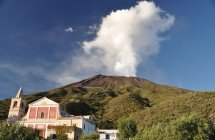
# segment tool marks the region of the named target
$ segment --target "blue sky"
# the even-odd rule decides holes
[[[9,0],[0,0],[0,99],[9,98],[14,95],[20,86],[24,86],[25,93],[36,92],[51,89],[64,85],[57,80],[66,73],[69,77],[65,83],[76,81],[100,73],[118,75],[117,72],[106,71],[102,72],[103,68],[94,66],[97,64],[89,63],[95,67],[88,66],[84,67],[89,61],[82,60],[88,56],[83,50],[83,42],[90,42],[96,38],[96,34],[101,28],[102,19],[108,15],[114,10],[115,14],[117,10],[128,9],[133,6],[137,5],[138,1],[132,0],[65,0],[21,0],[17,1]],[[165,40],[159,42],[159,51],[150,55],[147,59],[140,57],[139,62],[135,68],[136,72],[136,76],[145,78],[152,81],[193,90],[215,90],[215,75],[214,77],[215,67],[214,63],[215,57],[214,53],[215,51],[215,2],[211,0],[198,1],[192,0],[173,0],[169,1],[165,0],[154,0],[155,5],[170,15],[175,19],[173,24],[164,32],[157,34]],[[107,67],[107,63],[99,62]],[[65,30],[72,27],[70,32]],[[96,54],[92,53],[91,58]],[[76,63],[72,61],[76,58]],[[105,62],[105,59],[100,60]],[[123,73],[118,74],[123,76]]]

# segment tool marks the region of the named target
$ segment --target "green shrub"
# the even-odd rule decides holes
[[[10,104],[10,100],[8,99],[4,100],[0,100],[0,120],[6,120],[8,116],[7,117],[8,113]]]
[[[73,93],[86,93],[87,91],[87,89],[82,87],[73,87],[72,89]]]
[[[62,135],[58,135],[57,138],[59,140],[68,140],[68,135],[66,134],[60,134]]]
[[[66,103],[64,107],[65,111],[69,113],[69,114],[76,115],[92,114],[93,114],[94,111],[92,107],[91,109],[91,106],[84,101],[80,100],[72,102],[70,102]]]
[[[119,137],[122,139],[134,137],[137,133],[137,127],[136,123],[132,120],[128,118],[126,119],[121,119],[118,123]]]
[[[174,120],[167,124],[160,124],[154,125],[151,127],[147,128],[136,136],[135,140],[164,140],[168,139],[173,140],[211,140],[215,138],[215,131],[213,123],[205,119],[192,114],[192,115],[187,116],[183,116],[180,118],[176,120]]]
[[[99,138],[99,133],[97,132],[93,132],[95,133],[92,133],[81,136],[80,140],[98,140]]]
[[[143,98],[139,95],[141,94],[136,93],[133,93],[129,94],[129,97],[131,101],[134,101],[138,103],[144,107],[150,107],[150,102],[148,98]]]
[[[107,129],[112,129],[112,125],[113,126],[117,127],[114,125],[114,122],[110,120],[103,120],[105,121],[100,121],[98,127],[101,128],[101,127]]]
[[[39,135],[38,131],[36,131],[34,130],[18,124],[15,124],[9,125],[5,122],[1,122],[0,125],[0,139],[3,140],[37,140],[39,139]]]

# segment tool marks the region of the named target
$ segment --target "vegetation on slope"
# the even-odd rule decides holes
[[[116,128],[118,120],[123,117],[130,117],[135,120],[140,130],[144,129],[158,123],[167,123],[173,119],[176,119],[186,114],[195,113],[203,117],[208,118],[215,122],[215,94],[207,92],[196,92],[168,86],[156,84],[147,80],[135,77],[111,76],[98,75],[82,81],[49,91],[27,95],[25,97],[29,104],[30,103],[45,96],[59,103],[64,110],[74,115],[86,115],[91,114],[95,115],[95,119],[96,123],[99,128]],[[0,101],[0,119],[6,119],[10,102],[10,100]]]
[[[143,133],[143,131],[140,131],[138,135],[133,139],[136,140],[167,140],[165,139],[172,140],[213,140],[215,137],[215,129],[214,124],[210,121],[204,118],[198,116],[194,114],[190,114],[192,115],[186,115],[179,118],[180,119],[173,120],[168,123],[162,123],[154,125],[145,129]]]
[[[10,100],[8,99],[6,100],[0,100],[0,120],[3,120],[7,118],[9,108],[10,104]]]
[[[156,102],[154,106],[133,114],[131,114],[131,116],[139,125],[141,129],[143,129],[157,123],[166,123],[174,119],[176,119],[184,115],[186,115],[194,113],[202,117],[207,118],[214,122],[215,122],[215,93],[210,93],[204,92],[206,93],[195,92],[191,92],[189,93],[176,95],[174,96],[170,95],[170,97],[166,96],[165,100],[159,101]],[[147,97],[152,100],[152,98],[148,96],[145,97]]]

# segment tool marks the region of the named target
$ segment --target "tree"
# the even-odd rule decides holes
[[[215,137],[215,129],[213,123],[206,119],[198,116],[194,114],[193,114],[186,116],[182,116],[182,117],[176,120],[174,120],[167,124],[158,124],[148,128],[144,129],[144,131],[139,133],[135,138],[135,140],[164,140],[168,139],[187,140],[213,140]]]
[[[119,134],[120,138],[123,138],[121,139],[129,138],[127,139],[134,137],[137,133],[137,126],[135,122],[131,119],[127,118],[128,119],[123,119],[119,120],[118,125]]]
[[[10,125],[6,122],[0,122],[0,139],[13,140],[39,140],[39,135],[38,131],[34,130],[18,124],[14,124]]]
[[[171,133],[169,135],[172,137],[181,139],[186,140],[203,140],[214,139],[215,137],[215,131],[214,126],[212,122],[204,118],[198,116],[194,114],[187,116],[183,116],[179,119],[171,122],[167,130],[167,131]]]

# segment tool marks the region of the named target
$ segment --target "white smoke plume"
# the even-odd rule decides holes
[[[73,79],[77,79],[81,77],[80,75],[85,76],[101,73],[104,74],[118,75],[129,76],[136,76],[137,72],[137,68],[140,63],[143,63],[148,60],[151,56],[156,55],[159,51],[160,43],[163,39],[160,34],[170,29],[174,22],[174,17],[157,7],[154,2],[141,1],[135,6],[128,9],[124,9],[111,12],[110,14],[103,18],[95,38],[92,40],[83,42],[83,53],[74,57],[69,62],[65,62],[66,66],[64,72],[55,79],[61,84],[65,84],[69,81]]]

